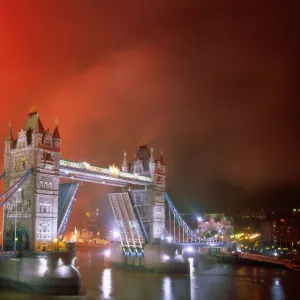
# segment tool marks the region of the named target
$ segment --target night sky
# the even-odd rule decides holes
[[[168,168],[168,186],[172,199],[180,208],[201,211],[219,210],[239,203],[249,196],[271,187],[294,189],[299,187],[300,175],[299,111],[296,105],[300,95],[297,88],[299,23],[296,19],[297,13],[296,1],[285,2],[278,6],[276,1],[264,1],[264,7],[253,1],[197,1],[197,5],[190,1],[97,1],[7,1],[0,6],[0,79],[1,119],[0,138],[4,141],[8,122],[12,121],[14,137],[23,125],[33,101],[37,106],[44,126],[54,129],[54,120],[58,116],[61,135],[63,139],[62,154],[64,158],[88,162],[105,167],[113,163],[121,166],[124,149],[132,157],[143,137],[154,147],[156,156],[163,150]],[[81,215],[86,206],[99,206],[108,201],[105,193],[109,188],[85,184],[78,195],[71,224]]]

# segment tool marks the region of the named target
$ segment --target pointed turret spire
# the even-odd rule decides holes
[[[60,139],[60,135],[58,127],[59,122],[57,117],[56,119],[55,122],[55,128],[53,134],[53,138],[56,139]]]
[[[34,102],[33,102],[32,106],[30,108],[29,114],[33,114],[37,113],[37,108]]]
[[[153,176],[155,169],[156,165],[153,154],[154,150],[154,149],[152,146],[150,149],[149,167],[149,169],[151,176]]]
[[[39,117],[39,115],[38,111],[32,113],[35,114],[36,120],[35,132],[36,133],[43,134],[44,130],[45,131],[43,126]]]
[[[8,125],[9,129],[8,127],[8,132],[6,137],[6,141],[13,141],[13,139],[11,127],[11,122],[9,122]]]
[[[165,162],[163,156],[163,151],[161,150],[160,162],[163,167],[165,164]]]
[[[122,171],[124,172],[128,172],[128,166],[127,157],[126,159],[127,154],[125,150],[124,153],[124,155],[122,167]]]

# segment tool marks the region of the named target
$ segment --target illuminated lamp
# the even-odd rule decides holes
[[[118,176],[120,171],[119,168],[117,168],[114,164],[111,166],[109,166],[109,170],[111,175],[116,176]]]
[[[83,163],[83,164],[86,169],[88,169],[90,166],[90,164],[86,162]]]
[[[172,242],[172,238],[173,237],[169,236],[166,238],[169,243]]]
[[[119,232],[118,231],[114,231],[113,234],[113,236],[116,240],[119,236]]]
[[[165,254],[162,255],[162,260],[164,261],[168,261],[170,258],[171,257]]]
[[[194,249],[192,247],[188,247],[187,249],[186,247],[187,252],[192,253],[194,252]]]

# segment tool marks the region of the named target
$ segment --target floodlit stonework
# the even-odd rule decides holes
[[[157,239],[161,239],[165,232],[165,202],[166,180],[166,166],[164,161],[162,151],[159,159],[155,160],[154,157],[154,148],[150,148],[145,144],[140,145],[132,163],[128,165],[127,162],[126,153],[124,153],[124,160],[122,166],[122,170],[127,170],[135,174],[151,177],[153,183],[151,187],[145,187],[145,189],[134,189],[131,191],[135,204],[139,210],[139,214],[143,223],[149,239],[151,243]]]
[[[16,240],[16,245],[17,249],[35,250],[44,248],[50,250],[51,243],[57,235],[58,199],[60,156],[60,148],[61,140],[57,120],[53,134],[49,129],[45,130],[39,116],[37,110],[33,108],[30,112],[24,127],[19,132],[16,138],[13,138],[11,124],[5,141],[4,158],[5,184],[5,191],[9,189],[15,182],[27,172],[31,170],[31,174],[24,183],[11,197],[4,207],[4,245],[6,249],[13,249]]]

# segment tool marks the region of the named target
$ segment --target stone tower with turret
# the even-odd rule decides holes
[[[4,206],[4,247],[7,249],[12,249],[16,239],[17,249],[35,250],[44,249],[50,249],[51,243],[57,236],[58,200],[59,176],[60,149],[61,141],[57,119],[53,133],[44,127],[35,106],[30,111],[26,122],[23,128],[18,133],[16,138],[13,137],[11,125],[9,125],[8,133],[5,141],[4,158],[5,184],[5,191],[11,186],[30,169],[32,171],[31,175],[27,178],[22,187],[18,189]]]
[[[149,147],[145,142],[139,146],[137,153],[134,156],[134,160],[129,165],[127,162],[126,151],[124,154],[124,158],[122,166],[122,171],[128,171],[131,173],[151,177],[153,182],[152,186],[141,189],[132,188],[131,193],[136,207],[138,208],[139,214],[146,230],[150,244],[162,238],[165,233],[165,202],[166,180],[166,167],[162,152],[159,159],[154,160],[154,149]]]

